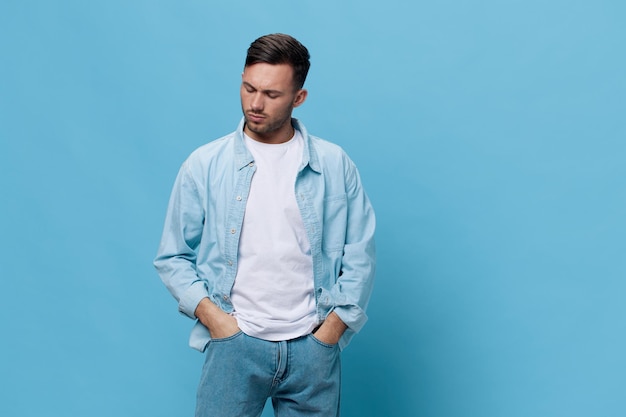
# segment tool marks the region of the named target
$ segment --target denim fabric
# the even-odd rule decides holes
[[[288,341],[272,342],[251,337],[239,331],[236,335],[223,339],[215,339],[210,342],[206,350],[206,358],[197,394],[196,417],[259,417],[268,398],[272,398],[272,403],[276,417],[299,416],[333,417],[339,415],[340,379],[340,351],[338,347],[322,343],[311,335]]]
[[[238,129],[229,135],[198,148],[183,164],[174,185],[167,212],[162,239],[154,263],[163,281],[178,302],[179,311],[193,319],[195,310],[200,300],[206,296],[228,314],[234,309],[230,297],[237,269],[238,243],[251,181],[256,168],[253,158],[245,145],[243,135],[244,119]],[[295,194],[310,245],[313,265],[315,296],[318,320],[322,322],[331,311],[335,312],[348,327],[338,344],[343,349],[355,333],[359,331],[367,320],[365,311],[369,301],[374,279],[375,261],[374,233],[375,221],[373,209],[362,187],[358,172],[354,164],[340,147],[308,134],[304,126],[293,118],[293,124],[305,140],[305,147],[295,186]],[[208,330],[198,321],[191,332],[190,346],[203,352],[211,338]]]

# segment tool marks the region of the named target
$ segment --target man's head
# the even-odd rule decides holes
[[[301,89],[304,85],[310,66],[310,56],[307,48],[294,38],[288,35],[279,33],[266,35],[255,40],[248,49],[245,64],[246,67],[259,63],[265,63],[273,65],[282,64],[290,65],[293,69],[293,78],[295,89]]]
[[[254,41],[249,48],[242,77],[242,83],[240,92],[242,108],[246,122],[244,130],[247,135],[258,141],[269,143],[281,143],[290,139],[293,135],[293,128],[291,124],[291,115],[294,108],[302,104],[307,96],[307,91],[302,88],[310,66],[309,59],[309,54],[306,48],[296,40],[290,36],[282,34],[265,35]]]

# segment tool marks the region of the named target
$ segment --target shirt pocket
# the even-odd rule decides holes
[[[347,198],[346,193],[327,197],[324,200],[323,230],[322,247],[326,252],[343,251],[345,243],[347,224]]]

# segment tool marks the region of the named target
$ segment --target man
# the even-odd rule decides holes
[[[255,40],[248,49],[240,90],[243,118],[235,132],[203,146],[193,152],[181,167],[172,192],[159,251],[154,263],[164,283],[179,303],[179,311],[197,321],[190,338],[190,346],[207,353],[197,394],[196,417],[260,416],[267,398],[271,396],[276,416],[339,416],[340,370],[340,352],[364,324],[374,276],[374,214],[354,165],[341,148],[309,134],[301,123],[291,117],[292,111],[306,100],[307,92],[303,87],[310,66],[308,50],[293,37],[282,34],[271,34]]]

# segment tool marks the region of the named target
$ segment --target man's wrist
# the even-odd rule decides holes
[[[315,333],[316,338],[317,338],[323,342],[331,344],[336,344],[344,333],[348,327],[339,317],[335,312],[331,312],[324,321]]]
[[[218,308],[208,297],[204,297],[206,298],[201,299],[196,308],[194,312],[196,318],[206,326],[209,327],[209,325],[212,320],[216,315]]]

